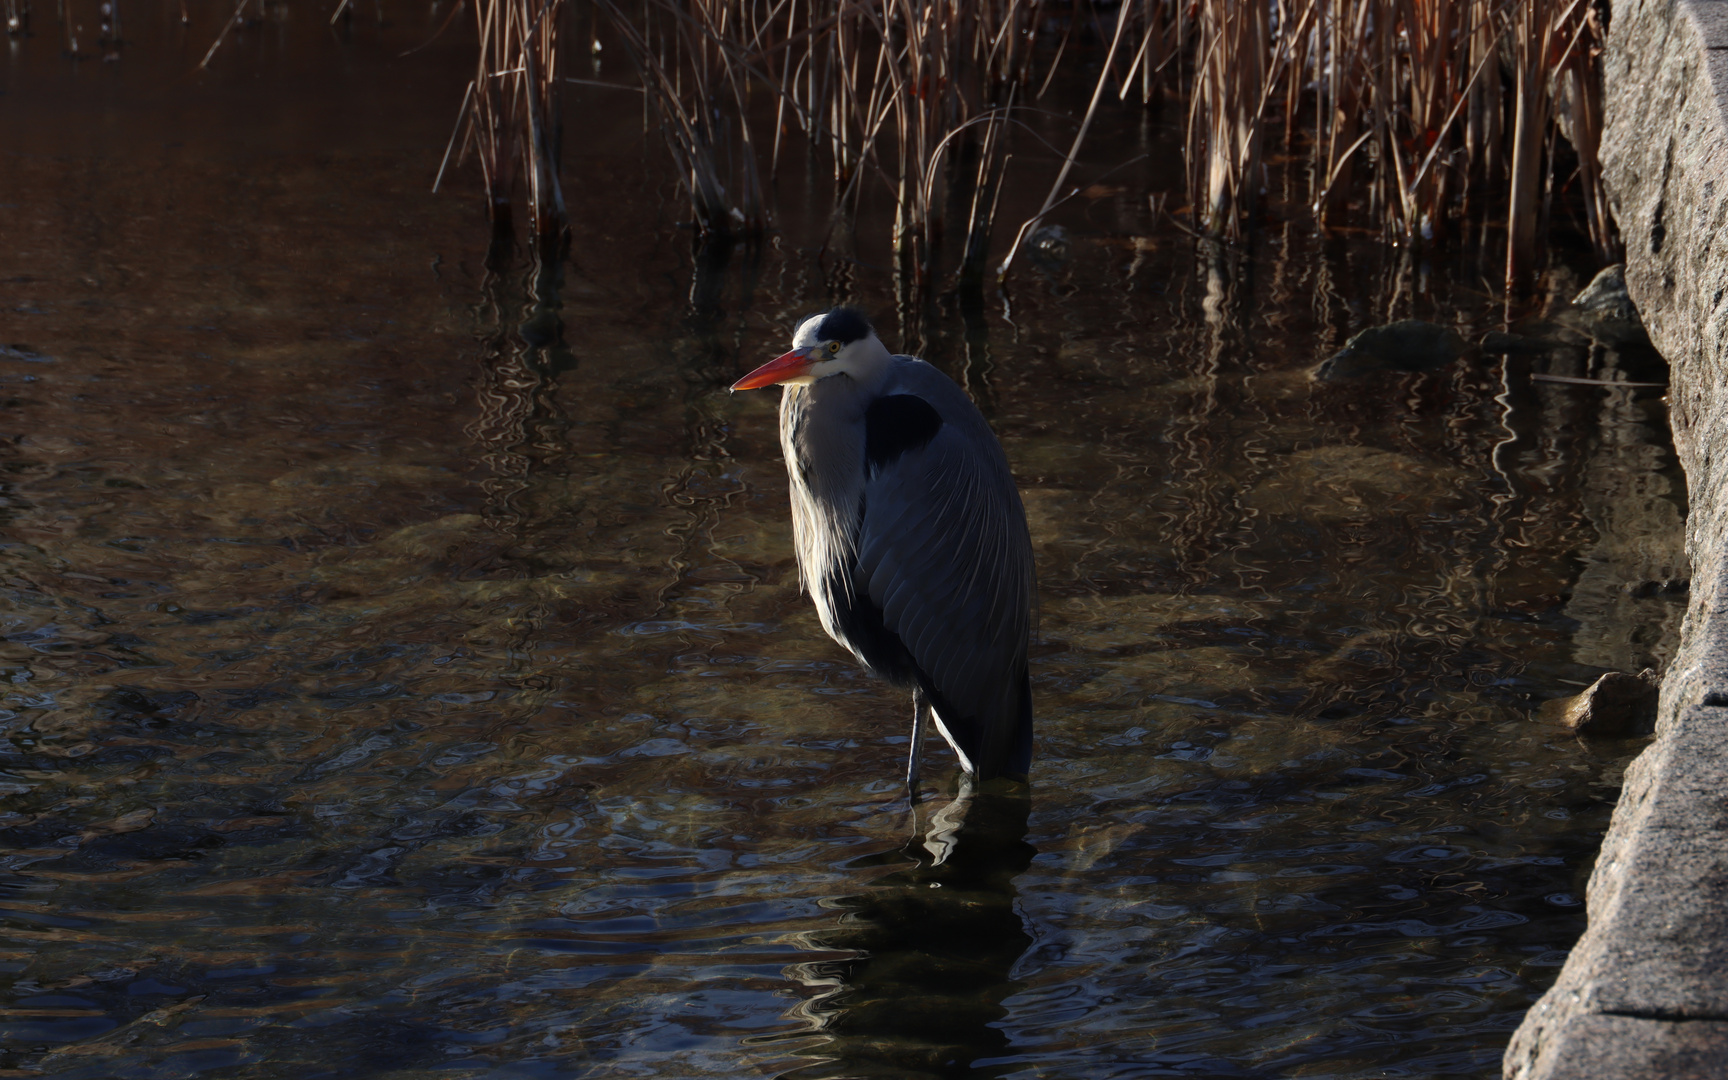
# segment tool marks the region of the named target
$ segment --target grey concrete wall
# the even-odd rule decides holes
[[[1627,284],[1656,345],[1672,365],[1671,410],[1677,453],[1687,475],[1690,509],[1686,530],[1693,585],[1678,652],[1665,677],[1656,741],[1633,763],[1587,891],[1589,926],[1552,988],[1528,1014],[1504,1057],[1506,1077],[1611,1080],[1728,1076],[1728,594],[1728,288],[1728,0],[1613,0],[1606,62],[1607,98],[1603,158],[1616,218],[1627,246]]]

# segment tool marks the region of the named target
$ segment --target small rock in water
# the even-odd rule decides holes
[[[1071,246],[1071,240],[1068,231],[1060,225],[1053,225],[1038,229],[1028,237],[1026,243],[1029,251],[1035,262],[1042,264],[1049,268],[1054,268],[1067,261]]]
[[[1619,737],[1645,735],[1654,730],[1660,681],[1654,670],[1646,668],[1637,675],[1614,672],[1607,673],[1579,695],[1546,703],[1541,711],[1580,735]]]
[[[1627,342],[1644,340],[1647,336],[1639,315],[1627,291],[1624,264],[1616,264],[1601,271],[1572,301],[1584,317],[1585,326],[1594,337],[1607,342]]]
[[[1419,320],[1401,320],[1387,325],[1362,331],[1348,340],[1344,348],[1314,368],[1313,377],[1319,380],[1338,380],[1378,370],[1410,372],[1431,371],[1447,366],[1464,354],[1467,346],[1463,338],[1452,329]]]

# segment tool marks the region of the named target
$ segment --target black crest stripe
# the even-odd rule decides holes
[[[921,448],[931,441],[943,425],[941,417],[931,405],[915,395],[901,394],[881,397],[871,403],[865,411],[865,453],[867,468],[873,471],[887,466],[909,451]]]
[[[866,316],[855,308],[839,307],[828,312],[817,327],[816,338],[820,341],[835,341],[847,343],[863,339],[871,333],[871,325]]]

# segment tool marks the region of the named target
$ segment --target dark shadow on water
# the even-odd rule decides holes
[[[1002,1002],[1021,988],[1011,972],[1032,941],[1015,909],[1015,878],[1028,868],[1037,850],[1025,840],[1031,800],[1025,796],[963,793],[958,799],[934,809],[918,807],[913,838],[902,849],[866,858],[854,866],[907,864],[875,880],[866,892],[830,901],[841,913],[835,930],[811,935],[807,944],[817,950],[853,953],[850,958],[798,964],[792,974],[823,993],[798,1008],[826,1040],[805,1053],[816,1061],[778,1074],[784,1080],[817,1080],[869,1076],[920,1077],[994,1076],[999,1070],[973,1062],[1005,1055],[1011,1044],[996,1023],[1008,1013]]]
[[[754,286],[759,269],[761,252],[760,244],[738,242],[728,237],[707,237],[699,240],[692,249],[691,284],[688,300],[687,322],[690,330],[699,335],[713,335],[719,331],[727,317],[726,294],[730,268],[736,255],[742,255],[741,278],[736,306],[739,311],[748,311],[752,305]]]

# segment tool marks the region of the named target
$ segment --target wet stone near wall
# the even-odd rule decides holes
[[[1409,372],[1430,371],[1445,367],[1464,355],[1467,349],[1465,341],[1454,329],[1419,320],[1405,319],[1359,332],[1348,340],[1343,348],[1314,369],[1314,378],[1321,380],[1336,380],[1354,377],[1377,371]]]
[[[1582,313],[1585,324],[1592,336],[1611,342],[1648,342],[1648,337],[1635,305],[1627,290],[1624,264],[1618,264],[1600,271],[1573,300],[1573,305]]]
[[[1654,670],[1647,668],[1635,675],[1619,672],[1607,672],[1577,697],[1546,702],[1542,711],[1565,727],[1582,735],[1610,737],[1646,736],[1654,730],[1660,681]]]

